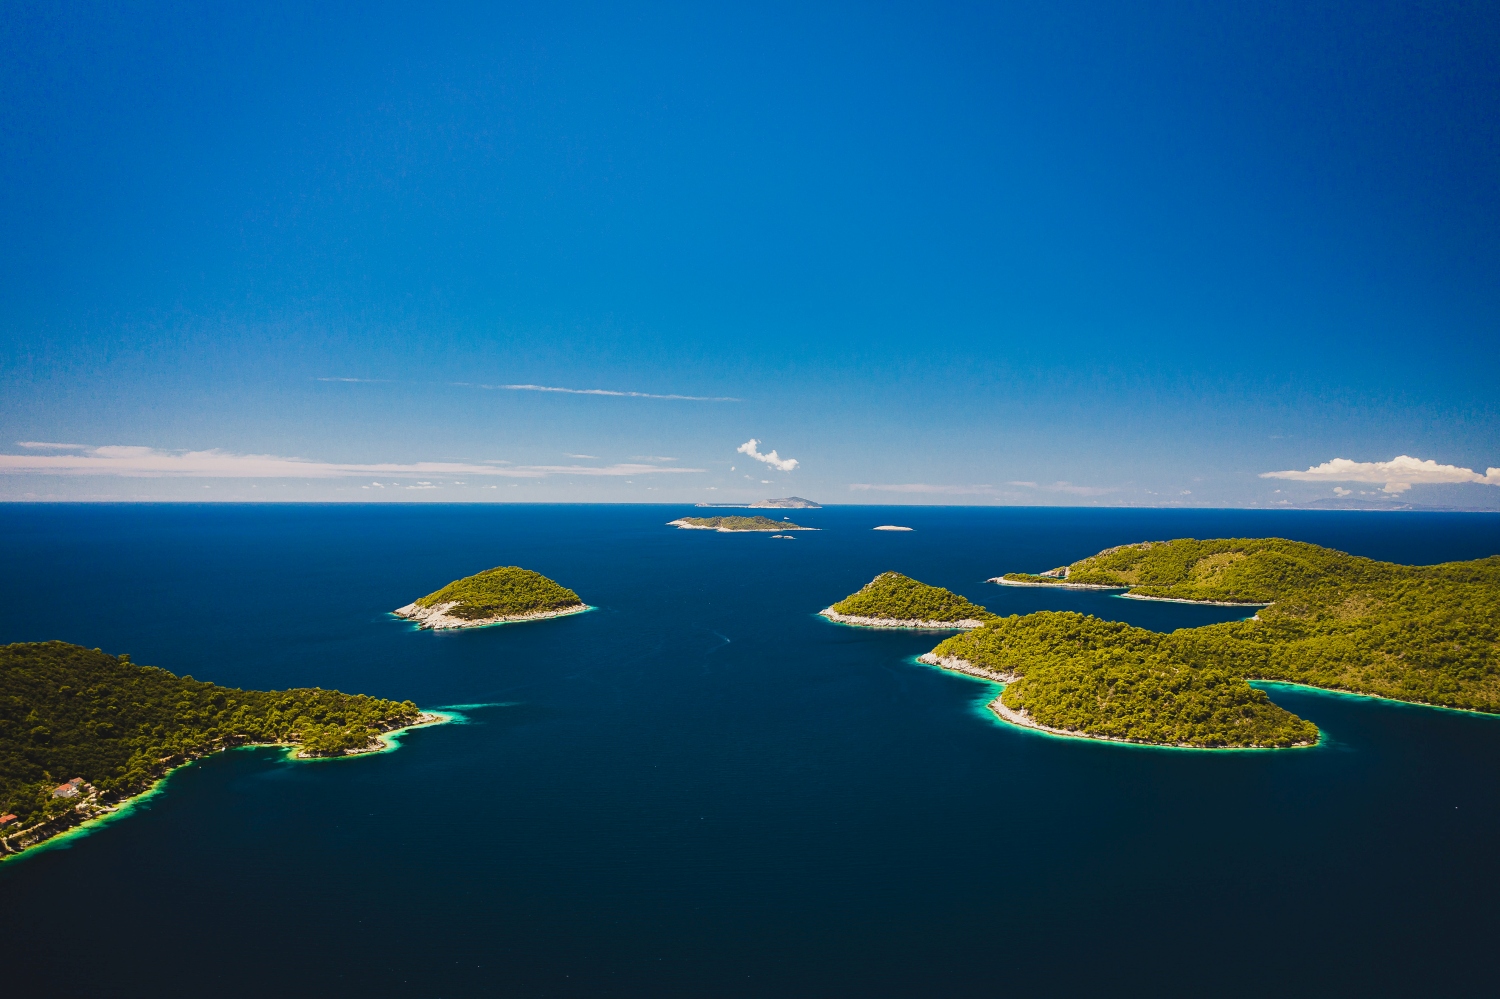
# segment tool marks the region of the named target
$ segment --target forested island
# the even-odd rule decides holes
[[[415,704],[312,688],[265,692],[228,688],[131,662],[128,655],[115,656],[60,641],[0,645],[0,856],[11,856],[80,824],[111,812],[128,799],[147,790],[172,767],[223,749],[249,745],[287,745],[298,758],[347,756],[387,748],[386,736],[398,730],[447,720],[445,716],[420,712]]]
[[[818,613],[835,622],[869,627],[949,630],[979,627],[996,616],[982,607],[944,588],[928,585],[890,570],[880,574],[856,592]]]
[[[1311,544],[1275,539],[1178,540],[1120,546],[1074,563],[1053,579],[1127,589],[1129,597],[1262,606],[1253,619],[1159,633],[1072,612],[1042,612],[993,620],[975,631],[948,639],[922,658],[928,662],[992,677],[1008,685],[991,707],[1009,721],[1070,735],[1197,748],[1289,747],[1315,743],[1317,727],[1271,703],[1249,680],[1278,681],[1444,707],[1500,713],[1500,557],[1428,566],[1407,566],[1361,558]],[[1035,576],[1012,574],[1004,579],[1035,580]]]
[[[668,526],[693,530],[712,530],[720,532],[769,532],[815,530],[817,529],[797,525],[788,520],[777,521],[760,515],[751,517],[729,516],[702,518],[685,517],[669,522]]]
[[[540,620],[584,612],[589,609],[575,592],[536,572],[513,566],[503,566],[459,579],[392,612],[397,616],[418,622],[420,628],[437,630],[478,627],[496,624]]]

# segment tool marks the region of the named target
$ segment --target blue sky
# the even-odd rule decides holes
[[[8,4],[0,46],[0,499],[719,501],[797,494],[828,502],[1268,506],[1335,496],[1495,508],[1500,500],[1500,402],[1500,9],[1491,4],[1280,3],[1276,4],[338,6]],[[782,468],[736,450],[751,439]]]

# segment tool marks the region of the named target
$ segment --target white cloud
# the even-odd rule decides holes
[[[705,470],[619,462],[608,466],[564,465],[521,466],[441,461],[401,463],[337,463],[261,454],[239,454],[216,449],[198,451],[164,450],[142,446],[49,445],[50,449],[74,452],[61,454],[0,454],[0,474],[108,475],[130,477],[271,478],[321,479],[378,475],[395,478],[428,478],[466,475],[534,479],[556,476],[614,476],[699,473]]]
[[[87,445],[30,441],[21,441],[17,442],[18,446],[29,449],[60,450],[87,450]]]
[[[1026,495],[1001,489],[989,484],[954,485],[919,483],[884,484],[857,483],[849,485],[851,490],[866,491],[960,495],[998,495],[1013,496]],[[1005,484],[1043,491],[1059,492],[1082,496],[1097,496],[1119,491],[1113,487],[1097,487],[1077,486],[1063,480],[1049,485],[1042,485],[1029,481],[1010,481]]]
[[[461,387],[472,387],[487,390],[522,391],[583,395],[686,401],[737,402],[742,400],[732,397],[707,397],[678,394],[664,394],[598,389],[580,389],[529,384],[489,384],[458,382],[449,383]]]
[[[1105,495],[1119,490],[1115,487],[1099,487],[1079,486],[1067,481],[1059,481],[1046,485],[1041,485],[1033,481],[1024,481],[1012,480],[1006,484],[1045,491],[1060,492],[1073,495],[1086,496],[1094,496]]]
[[[797,460],[792,458],[782,459],[774,449],[764,455],[757,450],[760,440],[753,438],[738,447],[736,451],[785,472],[789,472],[795,469],[799,464]]]
[[[631,456],[632,460],[639,461],[645,461],[661,463],[677,461],[678,459],[673,457],[642,455]]]
[[[374,379],[351,377],[317,377],[315,380],[322,382],[349,383],[388,383],[390,379]]]
[[[564,453],[564,456],[575,459],[592,460],[598,460],[598,456],[583,454]]]
[[[1430,459],[1424,460],[1402,455],[1386,462],[1358,462],[1344,458],[1337,458],[1303,471],[1290,470],[1261,473],[1260,477],[1306,481],[1384,483],[1384,492],[1393,494],[1407,491],[1415,484],[1479,483],[1500,486],[1500,468],[1488,468],[1483,476],[1471,469],[1452,465],[1441,465]]]

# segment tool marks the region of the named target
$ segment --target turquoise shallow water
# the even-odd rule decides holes
[[[410,732],[395,752],[317,766],[288,762],[275,750],[233,751],[182,769],[126,819],[0,870],[0,899],[10,916],[0,948],[7,987],[67,995],[657,995],[1486,994],[1491,983],[1487,954],[1499,925],[1500,720],[1270,686],[1271,697],[1325,729],[1317,750],[1223,755],[1142,751],[1024,733],[987,718],[988,685],[910,663],[936,636],[828,626],[814,612],[888,568],[950,587],[1000,612],[1069,607],[1160,629],[1230,619],[1245,612],[984,584],[1001,570],[1047,568],[1126,540],[1281,534],[1397,561],[1427,562],[1500,553],[1500,518],[1488,516],[845,508],[795,514],[822,531],[789,541],[665,529],[682,507],[195,507],[17,506],[0,508],[0,641],[62,638],[217,682],[256,687],[319,685],[458,707],[466,722]],[[447,634],[420,633],[384,612],[459,575],[510,562],[537,569],[576,589],[597,612],[531,624]],[[881,522],[913,525],[911,534],[869,531]]]

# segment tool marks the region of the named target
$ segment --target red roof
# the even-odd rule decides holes
[[[12,821],[16,820],[17,816],[14,814],[7,814],[3,815],[0,815],[0,825],[6,824]]]

